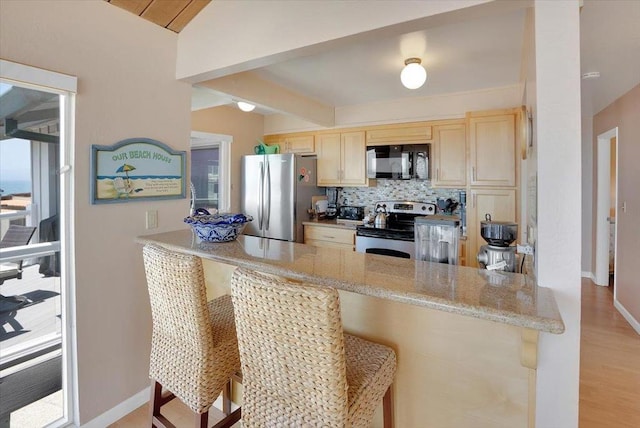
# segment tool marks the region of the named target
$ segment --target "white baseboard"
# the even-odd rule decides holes
[[[594,274],[590,272],[582,271],[581,274],[581,276],[585,278],[589,278],[594,284],[596,283],[595,276]]]
[[[112,424],[130,413],[149,401],[150,397],[150,387],[148,387],[121,403],[85,424],[80,426],[83,428],[103,428]],[[221,411],[222,405],[222,395],[212,405]],[[233,402],[231,404],[231,410],[233,411],[240,407]]]
[[[81,425],[82,428],[103,428],[117,421],[149,401],[150,395],[150,387],[148,387],[133,396],[112,408],[85,424]]]
[[[614,299],[614,306],[629,323],[634,330],[640,335],[640,324],[624,307],[619,301]]]

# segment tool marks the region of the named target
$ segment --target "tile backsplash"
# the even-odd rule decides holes
[[[346,187],[341,189],[338,194],[338,203],[342,205],[364,206],[366,213],[367,210],[373,211],[376,202],[380,201],[397,200],[407,200],[425,202],[436,202],[437,198],[450,198],[459,202],[459,191],[466,189],[446,189],[432,188],[429,180],[394,180],[378,179],[376,187]]]

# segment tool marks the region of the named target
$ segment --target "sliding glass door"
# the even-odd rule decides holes
[[[69,122],[72,114],[73,92],[56,90],[5,77],[4,72],[0,79],[0,187],[1,191],[0,232],[0,393],[0,426],[60,426],[72,420],[71,403],[71,327],[70,317],[72,305],[70,277],[68,269],[71,253],[68,240],[70,203]],[[16,69],[3,66],[3,71]],[[29,71],[31,67],[20,66]]]

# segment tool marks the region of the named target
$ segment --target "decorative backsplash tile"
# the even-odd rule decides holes
[[[399,200],[405,200],[436,203],[437,198],[450,198],[455,201],[459,201],[459,192],[466,189],[437,189],[431,187],[431,182],[427,180],[393,180],[377,179],[377,187],[356,187],[358,188],[347,187],[340,189],[338,195],[338,201],[340,205],[365,206],[365,211],[369,210],[373,212],[376,202],[380,201]]]

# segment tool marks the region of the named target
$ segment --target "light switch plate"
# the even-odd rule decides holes
[[[146,212],[146,229],[154,229],[158,227],[158,214],[157,210],[149,210],[147,211]]]

